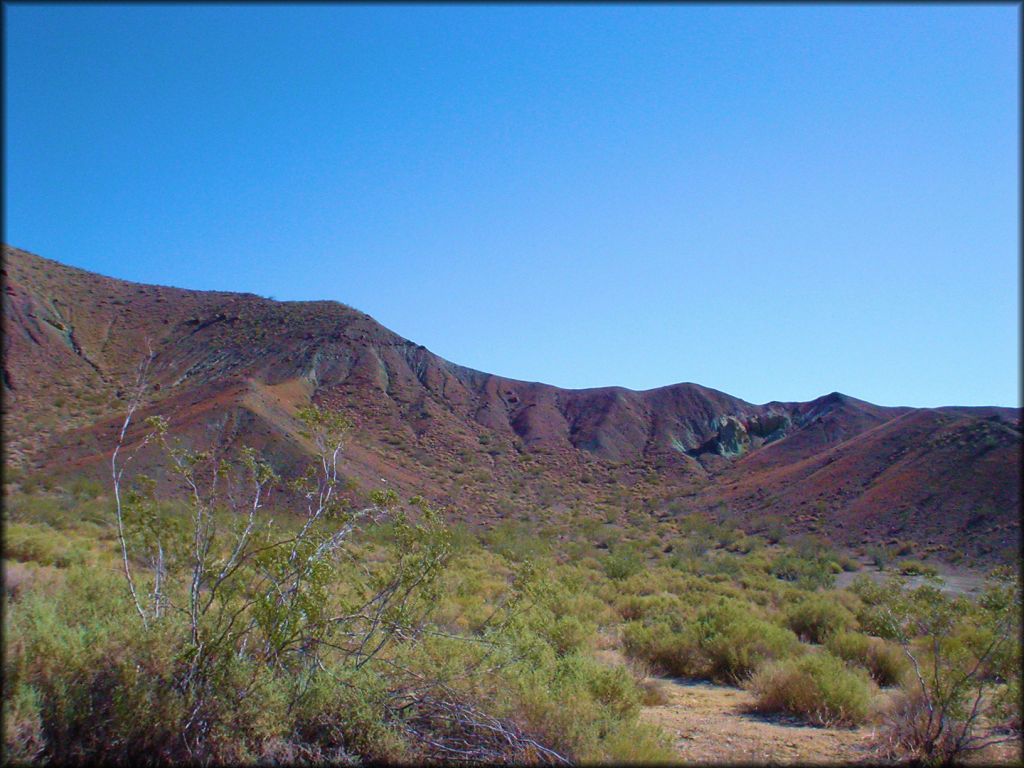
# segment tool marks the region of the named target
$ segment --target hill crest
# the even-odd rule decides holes
[[[252,444],[264,451],[287,474],[305,455],[294,410],[308,403],[345,410],[356,426],[346,453],[346,471],[365,487],[383,482],[432,497],[466,520],[487,522],[527,511],[537,518],[556,512],[619,508],[667,516],[691,512],[739,518],[747,525],[780,518],[790,528],[854,539],[925,535],[937,546],[950,546],[966,535],[980,557],[1014,546],[1019,539],[1020,410],[994,407],[922,409],[877,406],[835,391],[805,403],[777,402],[756,405],[692,382],[641,391],[612,387],[572,390],[496,376],[448,362],[347,305],[329,301],[280,302],[250,294],[196,291],[120,281],[67,266],[4,246],[5,315],[4,400],[8,462],[41,472],[99,472],[109,458],[135,371],[148,346],[154,351],[147,413],[163,413],[182,437],[213,446]],[[981,514],[987,526],[967,525]]]

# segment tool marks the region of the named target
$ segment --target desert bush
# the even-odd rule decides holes
[[[804,641],[814,643],[823,643],[828,636],[833,633],[854,628],[856,624],[855,616],[835,599],[834,595],[822,594],[813,594],[804,598],[787,609],[785,615],[785,625],[798,635]]]
[[[633,657],[627,659],[626,666],[639,689],[642,706],[662,706],[669,703],[669,698],[663,681],[652,676],[652,670],[649,664],[642,660]]]
[[[629,621],[635,620],[654,619],[679,611],[683,605],[683,601],[676,595],[668,593],[660,593],[651,595],[641,595],[629,594],[618,597],[614,603],[614,607],[622,619]]]
[[[558,654],[563,654],[592,648],[595,642],[596,627],[593,623],[581,621],[574,616],[569,615],[559,617],[551,624],[547,634],[549,641]]]
[[[664,706],[669,704],[670,700],[661,681],[660,680],[644,680],[640,682],[642,693],[642,704],[645,706]]]
[[[818,554],[801,554],[792,550],[785,550],[776,558],[771,567],[771,572],[775,577],[784,581],[791,582],[804,589],[831,588],[835,583],[834,562]]]
[[[456,556],[442,578],[438,591],[439,598],[435,608],[434,621],[451,631],[466,632],[485,622],[494,611],[495,603],[501,601],[511,581],[516,578],[514,569],[510,568],[505,560],[497,555],[475,546],[475,548],[466,547]]]
[[[606,575],[613,580],[624,580],[637,573],[643,566],[643,559],[634,546],[616,546],[602,561],[602,567]]]
[[[652,730],[635,722],[644,691],[630,669],[601,666],[590,654],[599,621],[617,623],[613,609],[598,593],[626,582],[610,580],[596,560],[586,567],[558,565],[549,557],[535,570],[526,555],[547,551],[521,527],[500,555],[480,549],[470,535],[462,536],[454,563],[450,536],[435,510],[420,502],[401,507],[392,494],[373,494],[371,509],[354,509],[341,493],[331,422],[313,410],[305,412],[309,438],[321,448],[320,469],[293,482],[289,498],[308,500],[307,508],[271,516],[260,509],[276,476],[252,451],[227,464],[172,444],[161,422],[153,422],[150,440],[162,445],[179,481],[193,493],[188,505],[165,505],[146,478],[126,479],[115,455],[115,534],[120,573],[69,563],[67,579],[41,592],[34,580],[24,579],[5,625],[13,650],[3,661],[6,754],[59,762],[122,761],[143,754],[152,762],[405,762],[462,759],[528,762],[664,760],[672,753]],[[33,540],[34,522],[16,543],[25,551],[58,539]],[[70,521],[77,506],[94,502],[68,496]]]
[[[790,550],[800,558],[820,558],[826,560],[834,560],[834,553],[831,543],[826,539],[814,534],[801,534],[791,538],[788,543]]]
[[[26,563],[33,562],[41,565],[65,568],[73,564],[82,564],[86,558],[86,550],[78,538],[55,530],[44,524],[11,523],[7,526],[4,536],[4,556],[14,561]]]
[[[760,664],[801,654],[803,650],[795,634],[790,630],[754,617],[749,606],[735,600],[720,600],[717,605],[710,606],[699,614],[695,622],[699,644],[708,662],[707,674],[711,679],[722,682],[738,683],[753,673]]]
[[[763,535],[769,544],[778,544],[785,540],[787,535],[785,526],[778,519],[764,521],[764,526]]]
[[[900,541],[895,544],[894,549],[895,556],[904,556],[910,554],[915,550],[916,546],[915,542],[911,541]]]
[[[726,550],[730,552],[746,555],[751,553],[763,547],[766,541],[761,537],[756,535],[748,535],[741,532],[739,536],[725,546]]]
[[[718,577],[723,580],[736,578],[740,576],[744,569],[744,558],[725,551],[715,551],[709,553],[702,558],[698,567],[700,573],[712,577]]]
[[[143,646],[144,637],[125,628],[134,628],[125,603],[118,597],[120,584],[108,574],[76,568],[72,578],[54,596],[31,594],[12,607],[6,635],[13,640],[5,661],[5,708],[8,704],[6,686],[9,682],[22,696],[36,701],[40,726],[36,736],[40,757],[60,761],[87,759],[125,759],[122,750],[147,746],[179,732],[163,720],[162,706],[155,706],[163,692],[173,690],[163,674],[181,648],[172,642]],[[132,710],[144,704],[148,705],[137,713]]]
[[[663,743],[635,721],[642,699],[642,691],[628,670],[622,666],[609,667],[584,654],[572,653],[556,659],[553,668],[533,661],[530,669],[523,668],[517,676],[512,678],[508,714],[517,718],[528,732],[535,734],[540,742],[551,745],[558,753],[583,762],[621,760],[664,761],[671,753]]]
[[[884,567],[890,561],[891,557],[890,553],[883,547],[879,545],[872,545],[865,548],[865,554],[869,561],[879,568]]]
[[[487,531],[483,537],[484,545],[491,551],[501,555],[511,561],[536,560],[550,555],[551,549],[550,542],[532,535],[531,526],[522,522],[511,520],[505,520]]]
[[[629,622],[624,626],[624,651],[630,656],[648,663],[653,667],[670,675],[693,678],[708,678],[720,682],[735,683],[745,678],[766,661],[798,655],[803,651],[797,637],[789,630],[754,616],[753,606],[731,598],[718,598],[715,602],[700,609],[692,620],[685,620],[679,615],[670,620],[647,623]]]
[[[5,677],[13,681],[14,696],[5,688],[5,719],[16,727],[5,734],[5,746],[15,754],[58,762],[135,762],[143,756],[155,763],[195,762],[251,763],[292,743],[305,755],[324,759],[344,756],[395,761],[412,754],[395,721],[387,717],[387,676],[346,665],[332,665],[319,675],[285,673],[238,653],[219,663],[207,662],[189,689],[181,688],[195,657],[188,647],[187,622],[164,621],[140,633],[131,608],[118,596],[117,581],[102,573],[82,569],[53,600],[33,597],[18,605],[10,629],[17,639],[5,664]]]
[[[591,585],[587,578],[587,571],[578,567],[564,565],[558,566],[550,565],[544,568],[544,576],[537,576],[530,585],[528,591],[530,607],[523,611],[521,619],[526,628],[544,641],[559,655],[580,651],[592,650],[597,642],[598,621],[610,623],[615,621],[616,615],[608,605],[591,592]],[[525,566],[532,573],[535,566],[529,561]]]
[[[917,575],[938,576],[937,568],[933,565],[927,564],[917,560],[906,559],[901,561],[897,565],[897,572],[903,575]]]
[[[47,533],[39,527],[23,524],[14,523],[7,525],[4,532],[3,547],[4,557],[19,562],[33,562],[45,565],[52,565],[57,553],[57,544],[55,540],[55,532]]]
[[[956,745],[958,726],[962,727],[962,723],[949,722],[947,727],[935,729],[933,710],[922,688],[909,687],[900,691],[882,713],[883,726],[876,737],[875,746],[884,757],[914,761],[922,765],[955,764],[951,757],[962,752]]]
[[[864,671],[849,668],[839,659],[826,652],[808,653],[799,658],[774,661],[763,666],[751,677],[746,686],[756,694],[755,708],[762,712],[787,712],[798,716],[813,724],[825,726],[842,725],[856,725],[865,721],[870,711],[871,689],[869,678]]]
[[[824,644],[832,654],[846,661],[863,667],[877,684],[884,687],[898,685],[909,670],[909,663],[898,646],[879,638],[871,637],[861,632],[843,630],[831,634],[825,638]]]
[[[104,495],[106,490],[102,483],[93,478],[77,477],[70,484],[69,491],[72,497],[78,500],[89,500]]]
[[[680,677],[698,677],[706,673],[707,663],[699,644],[695,629],[686,627],[674,628],[666,622],[659,622],[648,624],[633,621],[625,624],[623,630],[623,648],[628,657],[645,662],[660,673]]]
[[[864,604],[860,597],[853,591],[847,588],[830,591],[830,595],[842,606],[860,622],[859,617],[864,608]]]
[[[84,519],[109,527],[109,500],[104,496],[93,498],[80,498],[62,490],[40,491],[29,493],[18,491],[10,493],[5,499],[5,512],[7,520],[11,522],[44,525],[56,530],[76,529]]]
[[[5,682],[5,694],[3,704],[4,740],[5,761],[9,764],[20,764],[32,762],[41,758],[45,748],[45,738],[43,734],[42,711],[39,694],[35,688],[22,681],[13,685],[9,682]]]
[[[841,568],[845,572],[854,572],[861,569],[860,563],[848,553],[844,551],[845,552],[838,552],[835,557],[835,561]]]
[[[889,714],[879,742],[886,755],[932,763],[947,763],[1020,736],[1021,612],[1019,575],[1005,571],[994,573],[983,595],[975,602],[942,594],[938,580],[925,576],[925,584],[910,590],[902,579],[894,579],[884,584],[873,584],[866,580],[854,582],[857,590],[871,610],[867,617],[871,630],[898,643],[912,668],[904,678],[903,692]],[[990,679],[1000,680],[999,687],[992,687]]]
[[[392,698],[385,678],[365,668],[354,669],[350,666],[331,667],[328,674],[316,676],[310,679],[305,694],[294,706],[291,727],[287,735],[290,742],[303,745],[306,750],[326,757],[350,762],[360,758],[384,762],[398,762],[410,759],[412,750],[401,723],[385,716]]]

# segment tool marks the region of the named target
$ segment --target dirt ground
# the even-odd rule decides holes
[[[942,581],[942,591],[953,595],[975,597],[983,592],[986,584],[986,575],[982,572],[973,572],[966,569],[956,570],[946,565],[940,571],[939,575]],[[894,574],[891,570],[880,569],[862,559],[861,569],[855,572],[844,572],[836,575],[836,589],[848,586],[858,577],[863,575],[876,582],[885,581]],[[908,587],[914,588],[924,583],[925,579],[919,576],[907,578]]]
[[[820,728],[807,726],[792,718],[752,714],[745,711],[753,701],[753,695],[739,688],[660,678],[656,682],[667,696],[667,703],[662,706],[644,707],[641,718],[660,725],[673,741],[681,762],[710,763],[830,764],[873,762],[869,745],[873,734],[871,727],[849,728]]]
[[[673,678],[647,677],[645,683],[659,687],[666,700],[662,705],[642,707],[641,717],[644,721],[659,725],[669,737],[681,764],[849,765],[877,765],[885,762],[873,747],[877,725],[867,724],[854,728],[825,728],[806,725],[796,718],[780,715],[762,715],[748,711],[755,700],[753,694],[740,688]],[[982,765],[1012,766],[1021,764],[1021,743],[997,746],[967,762]],[[625,664],[626,660],[619,650],[607,649],[596,652],[599,659],[609,664]],[[882,696],[893,696],[894,690],[881,691]]]
[[[824,728],[808,726],[794,718],[753,714],[746,711],[753,700],[752,694],[739,688],[673,679],[647,679],[661,687],[667,698],[666,705],[644,707],[641,716],[644,720],[660,725],[673,741],[680,763],[704,763],[793,765],[879,764],[885,761],[872,748],[876,725],[865,725],[855,728]],[[968,764],[1004,766],[1021,765],[1021,743],[994,746],[986,753],[967,760]]]

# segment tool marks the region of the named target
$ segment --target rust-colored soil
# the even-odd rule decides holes
[[[669,525],[676,516],[701,515],[755,534],[778,528],[788,534],[812,533],[849,547],[915,542],[915,556],[982,566],[1016,560],[1020,539],[1020,409],[990,407],[922,409],[882,407],[835,392],[805,403],[777,402],[756,405],[692,382],[640,392],[617,387],[571,390],[495,376],[450,363],[379,325],[369,315],[335,302],[279,302],[249,294],[193,291],[132,283],[89,273],[6,246],[3,251],[4,323],[3,409],[6,464],[27,476],[54,478],[88,474],[103,480],[136,384],[138,366],[151,355],[146,395],[125,443],[133,448],[143,439],[145,416],[165,416],[171,433],[193,448],[227,452],[245,445],[259,450],[286,479],[302,470],[310,451],[294,411],[305,404],[344,411],[354,425],[340,468],[366,492],[385,483],[405,495],[422,495],[454,518],[485,525],[516,516],[545,521],[569,511],[594,518],[636,509]],[[160,476],[160,457],[140,454],[133,468]]]

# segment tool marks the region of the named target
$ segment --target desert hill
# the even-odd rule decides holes
[[[740,521],[749,529],[770,520],[791,530],[815,532],[849,543],[914,539],[942,556],[958,550],[983,559],[1007,556],[1019,543],[1021,433],[1019,409],[954,407],[931,409],[881,407],[835,392],[807,403],[772,402],[758,406],[697,384],[683,383],[640,392],[617,387],[571,390],[494,376],[451,363],[382,327],[366,314],[337,302],[279,302],[250,294],[206,292],[137,284],[97,275],[4,246],[4,413],[6,462],[27,472],[56,475],[77,472],[104,476],[139,365],[152,353],[144,414],[163,413],[174,431],[197,446],[258,446],[284,474],[296,471],[308,451],[294,415],[297,408],[310,402],[344,411],[355,424],[345,455],[345,471],[365,490],[386,483],[445,504],[453,515],[476,523],[516,517],[637,511],[662,518],[694,512]],[[140,439],[141,425],[128,438]]]

